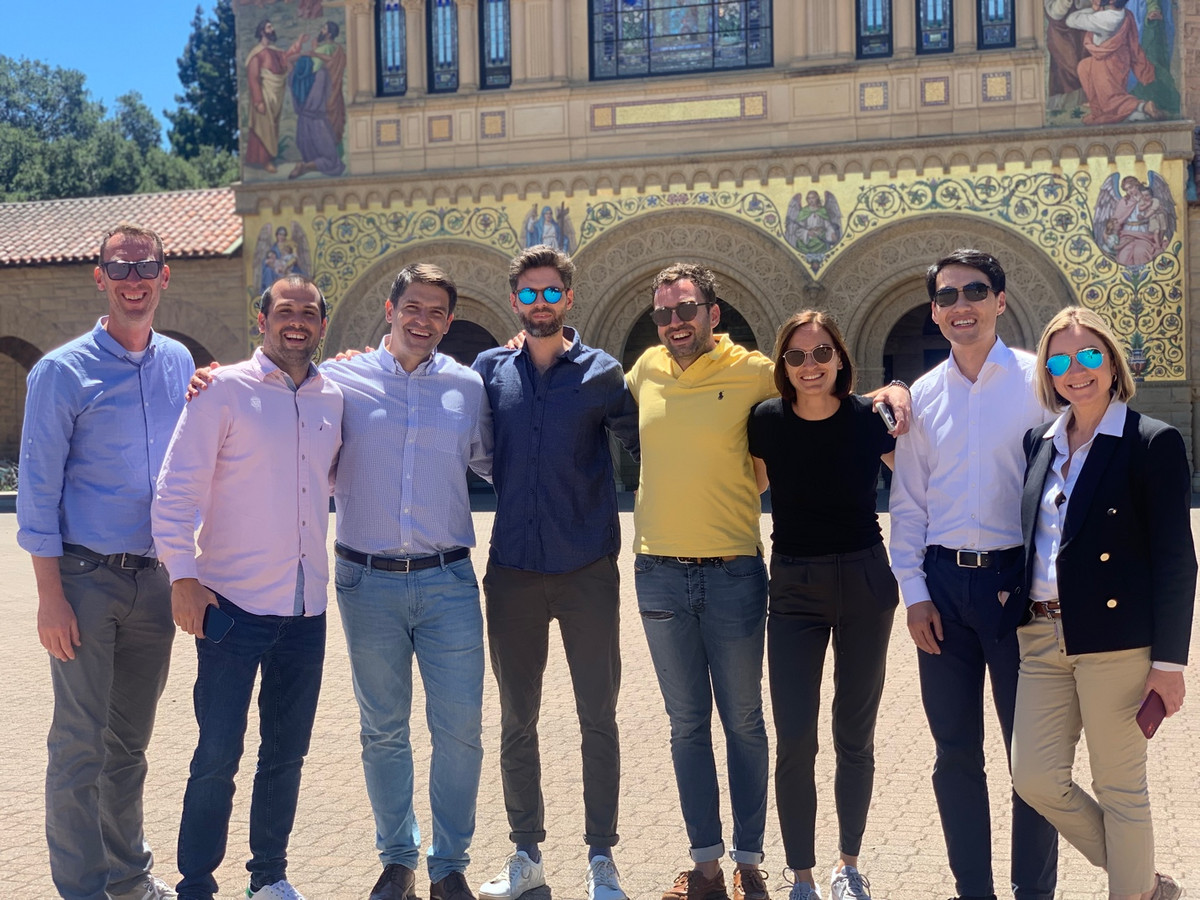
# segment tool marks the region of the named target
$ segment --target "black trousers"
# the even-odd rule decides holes
[[[815,866],[815,826],[817,803],[814,770],[818,746],[817,727],[825,653],[832,637],[834,652],[834,688],[832,730],[836,757],[835,800],[839,823],[839,847],[845,855],[859,854],[874,781],[874,730],[884,682],[886,655],[899,594],[882,543],[861,551],[817,557],[791,557],[776,553],[771,557],[767,638],[769,678],[776,733],[776,801],[788,868],[809,869]]]

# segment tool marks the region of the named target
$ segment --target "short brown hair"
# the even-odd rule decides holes
[[[563,283],[564,290],[570,290],[576,266],[566,253],[544,244],[539,244],[527,248],[517,255],[510,263],[509,274],[510,289],[515,292],[520,276],[529,269],[546,267],[556,269]]]
[[[662,286],[670,284],[683,280],[690,280],[708,303],[715,304],[718,300],[718,287],[715,274],[708,268],[697,264],[685,263],[680,262],[673,264],[662,270],[655,276],[652,286],[652,296]]]
[[[1113,379],[1111,394],[1117,400],[1128,401],[1135,395],[1136,387],[1127,361],[1107,323],[1095,312],[1079,306],[1070,306],[1059,311],[1050,321],[1043,332],[1039,341],[1036,359],[1036,393],[1039,401],[1048,411],[1057,412],[1067,407],[1070,403],[1055,390],[1052,377],[1046,367],[1049,344],[1054,335],[1076,325],[1093,333],[1099,341],[1112,369]]]
[[[442,289],[447,293],[449,301],[449,312],[453,313],[457,300],[457,288],[446,272],[436,265],[428,263],[413,263],[402,268],[394,280],[389,293],[389,301],[395,304],[412,283],[425,283]]]
[[[833,317],[821,311],[808,309],[794,314],[782,324],[777,333],[773,355],[774,365],[774,380],[782,398],[790,404],[796,400],[796,391],[788,377],[783,356],[794,333],[801,327],[811,324],[825,329],[829,335],[836,353],[842,364],[836,376],[833,394],[841,400],[853,392],[855,377],[855,368],[839,328]]]
[[[164,252],[162,240],[155,231],[132,223],[122,222],[103,236],[99,250],[98,265],[104,265],[104,252],[108,242],[113,236],[120,235],[126,237],[147,239],[153,243],[155,250],[155,259],[160,263],[164,263]]]
[[[322,291],[313,281],[298,273],[290,273],[277,279],[262,292],[259,303],[259,310],[264,316],[268,315],[275,299],[273,290],[276,285],[285,284],[291,287],[310,287],[317,293],[321,319],[325,320],[327,316],[327,304]]]

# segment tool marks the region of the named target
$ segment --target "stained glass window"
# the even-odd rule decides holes
[[[591,73],[595,80],[771,66],[773,61],[772,15],[771,0],[590,0]]]
[[[978,49],[1006,48],[1015,46],[1014,12],[1014,0],[979,0],[978,19]]]
[[[404,95],[407,87],[405,13],[399,0],[381,0],[376,7],[377,63],[377,89],[380,96]]]
[[[888,57],[892,56],[892,29],[891,0],[857,0],[857,56],[861,59]]]
[[[458,13],[456,0],[427,0],[429,79],[429,92],[455,92],[458,88],[459,58],[457,18]]]
[[[482,0],[480,7],[481,24],[480,29],[481,39],[481,88],[503,88],[511,85],[511,21],[509,0]]]
[[[952,9],[953,0],[917,0],[917,53],[932,53],[949,52],[953,50]]]

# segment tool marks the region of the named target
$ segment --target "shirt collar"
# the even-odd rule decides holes
[[[570,342],[570,346],[566,350],[559,354],[557,358],[566,359],[573,362],[576,361],[583,351],[582,343],[578,333],[573,327],[564,325],[562,331],[562,335]],[[530,357],[530,352],[528,348],[528,342],[522,345],[518,352],[528,358]]]
[[[131,352],[110,335],[105,327],[109,316],[105,315],[99,318],[92,332],[93,338],[100,347],[119,359],[126,359]],[[145,353],[147,357],[153,357],[159,344],[164,339],[159,334],[151,330]]]
[[[250,362],[249,370],[259,381],[264,381],[275,373],[281,378],[290,383],[291,379],[290,375],[282,370],[266,355],[260,345],[255,350]],[[304,384],[315,376],[319,377],[320,373],[314,362],[310,359]],[[298,385],[292,384],[292,388],[298,388]]]
[[[980,377],[992,367],[996,366],[1007,370],[1016,365],[1016,357],[1012,350],[1005,345],[1001,338],[997,335],[980,370]],[[962,378],[966,379],[957,365],[953,352],[951,352],[948,361],[949,369]]]
[[[1125,421],[1128,407],[1124,401],[1112,399],[1095,430],[1094,434],[1102,434],[1119,437],[1123,434]],[[1042,438],[1055,440],[1056,449],[1065,451],[1065,444],[1067,429],[1073,412],[1068,406],[1052,423]]]
[[[388,373],[411,375],[427,375],[435,373],[438,369],[438,361],[441,356],[436,349],[410,373],[404,371],[397,358],[392,355],[389,348],[390,340],[390,334],[385,334],[380,343],[380,347],[376,351],[376,358],[382,370]]]

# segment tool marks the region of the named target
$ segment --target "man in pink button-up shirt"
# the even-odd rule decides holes
[[[286,849],[295,814],[303,759],[308,749],[323,669],[328,571],[326,544],[329,496],[334,464],[341,443],[342,393],[316,370],[311,359],[326,326],[325,301],[317,287],[301,276],[286,276],[264,292],[258,322],[264,342],[249,361],[219,369],[206,395],[186,408],[173,437],[159,478],[153,513],[154,545],[171,576],[174,622],[197,638],[198,670],[193,700],[200,733],[184,799],[178,846],[179,896],[188,900],[211,900],[218,887],[213,874],[224,856],[234,787],[256,675],[263,672],[259,703],[262,735],[250,809],[250,896],[264,900],[304,900],[286,880]],[[193,537],[197,512],[201,520],[198,540]]]

